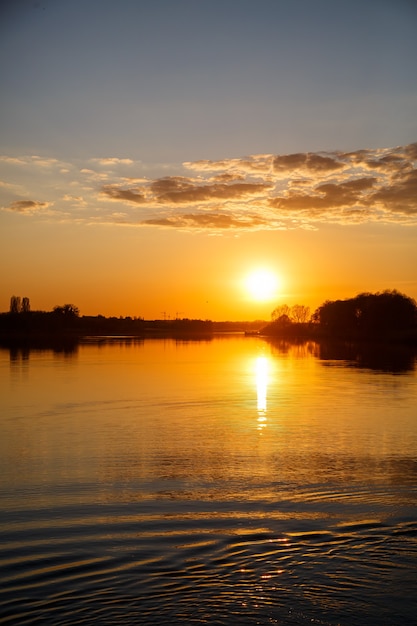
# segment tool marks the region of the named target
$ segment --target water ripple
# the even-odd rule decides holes
[[[373,624],[371,614],[379,614],[384,625],[413,624],[417,606],[413,598],[417,522],[410,520],[383,521],[369,520],[330,523],[327,518],[315,519],[309,524],[288,518],[254,516],[246,511],[220,510],[205,503],[206,511],[171,515],[166,511],[160,514],[133,513],[129,507],[87,507],[83,515],[70,516],[75,508],[9,513],[3,529],[0,551],[0,616],[2,624],[116,624],[119,620],[125,624],[231,624],[352,624],[354,617],[364,626]],[[385,595],[389,591],[389,606]]]

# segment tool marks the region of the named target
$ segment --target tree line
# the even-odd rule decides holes
[[[125,317],[81,316],[78,307],[73,304],[56,305],[52,311],[31,311],[29,297],[11,296],[10,309],[8,313],[0,313],[0,333],[4,336],[23,336],[59,334],[78,336],[93,335],[147,335],[153,333],[198,333],[207,334],[217,331],[244,330],[251,334],[258,331],[264,335],[292,338],[319,338],[323,337],[349,339],[395,339],[417,343],[417,305],[415,300],[395,290],[374,293],[361,293],[354,297],[343,300],[326,301],[311,314],[308,306],[298,304],[291,306],[284,304],[277,307],[272,311],[270,324],[265,325],[261,322],[246,323],[230,322],[213,322],[209,320],[182,319],[145,321],[142,317]]]
[[[100,315],[95,317],[91,316],[80,316],[79,308],[75,304],[68,303],[56,306],[50,311],[31,310],[29,298],[16,296],[11,296],[10,305],[9,313],[0,313],[0,331],[4,334],[27,335],[69,334],[78,335],[98,333],[125,332],[131,332],[139,330],[141,320],[129,318],[106,318]]]
[[[102,315],[92,316],[81,316],[79,309],[76,305],[68,303],[53,307],[52,311],[39,311],[31,310],[29,298],[16,296],[11,296],[9,313],[0,313],[0,334],[7,337],[60,336],[66,336],[79,337],[91,335],[125,335],[140,336],[170,332],[175,333],[206,334],[212,331],[212,322],[208,320],[191,319],[185,318],[181,319],[145,321],[143,317],[119,316],[106,317]]]
[[[327,301],[315,311],[312,321],[319,324],[322,329],[334,334],[347,333],[353,335],[382,336],[392,333],[417,328],[417,304],[413,299],[395,290],[375,293],[362,293],[353,298],[343,300]]]
[[[378,338],[408,338],[416,340],[417,328],[417,304],[415,300],[395,290],[387,290],[382,292],[372,293],[361,293],[352,298],[331,301],[327,300],[310,315],[309,308],[301,305],[295,305],[291,307],[283,304],[272,311],[272,322],[262,330],[262,334],[273,335],[285,335],[289,336],[300,335],[321,337],[320,336],[349,339]]]

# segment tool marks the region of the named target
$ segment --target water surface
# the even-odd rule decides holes
[[[0,351],[0,495],[1,499],[0,622],[6,624],[239,624],[410,625],[416,623],[417,508],[416,503],[417,447],[417,377],[411,355],[358,352],[356,348],[270,343],[257,337],[227,336],[205,341],[146,340],[91,341],[68,351],[17,349]]]

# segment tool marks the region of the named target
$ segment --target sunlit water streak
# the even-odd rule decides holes
[[[9,362],[9,353],[0,350],[2,405],[0,478],[1,516],[0,573],[0,624],[237,624],[410,625],[416,623],[417,512],[416,508],[417,432],[416,417],[417,383],[414,369],[401,374],[357,368],[345,361],[321,361],[316,346],[275,347],[256,339],[233,338],[185,345],[167,341],[80,347],[74,355],[39,352]]]

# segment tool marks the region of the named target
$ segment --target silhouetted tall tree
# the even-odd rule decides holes
[[[17,314],[15,313],[20,313],[21,309],[21,298],[18,296],[14,296],[14,294],[11,298],[10,303],[10,313]]]
[[[30,312],[30,302],[28,297],[23,297],[21,307],[21,311],[22,313],[26,313]]]

